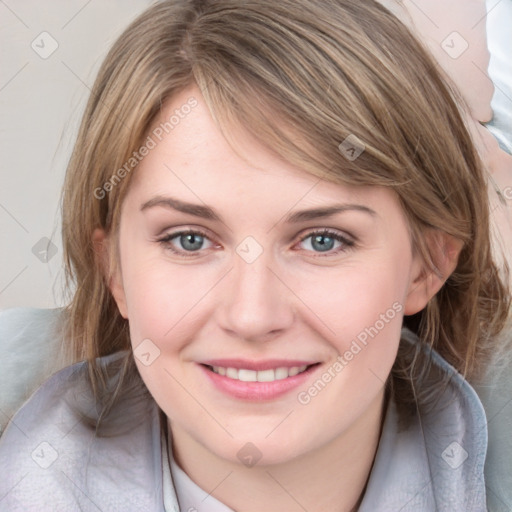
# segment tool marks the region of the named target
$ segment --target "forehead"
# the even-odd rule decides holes
[[[157,194],[178,196],[184,200],[212,204],[232,202],[235,206],[250,200],[268,208],[278,204],[289,209],[300,202],[301,206],[318,206],[328,202],[361,202],[371,207],[385,201],[397,204],[396,198],[391,191],[375,186],[357,186],[332,182],[313,175],[287,162],[263,146],[246,130],[238,128],[231,133],[235,138],[235,149],[230,145],[219,130],[197,86],[190,86],[169,100],[155,119],[148,133],[154,145],[138,166],[134,174],[130,195],[137,195],[140,199]]]

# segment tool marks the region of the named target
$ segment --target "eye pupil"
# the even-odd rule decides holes
[[[333,247],[334,240],[330,237],[325,235],[316,235],[313,239],[313,248],[315,243],[319,243],[319,248],[322,252],[331,250]],[[329,240],[326,244],[325,240]]]
[[[202,242],[202,236],[197,234],[189,233],[190,234],[181,235],[180,240],[184,249],[192,251],[196,250],[201,248]],[[193,246],[191,247],[187,247],[188,242],[189,243]],[[195,243],[196,241],[195,246],[194,245],[194,241]]]

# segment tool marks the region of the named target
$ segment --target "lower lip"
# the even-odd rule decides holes
[[[310,367],[300,374],[271,382],[246,382],[229,378],[216,373],[210,370],[205,366],[201,364],[199,366],[209,379],[219,390],[232,397],[249,401],[262,401],[275,399],[287,393],[303,384],[320,365],[315,365]]]

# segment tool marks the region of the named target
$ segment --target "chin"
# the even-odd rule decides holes
[[[256,434],[254,431],[249,435],[236,435],[235,439],[230,440],[228,445],[223,446],[222,452],[218,455],[232,462],[250,467],[256,464],[260,467],[265,466],[269,466],[287,463],[311,450],[315,448],[311,444],[311,437],[305,431],[303,436],[297,435],[291,438],[288,432],[284,431],[279,435],[276,431],[269,435],[270,429]]]

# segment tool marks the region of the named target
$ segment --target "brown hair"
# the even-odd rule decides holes
[[[508,313],[510,297],[491,255],[487,186],[482,167],[460,113],[454,91],[424,48],[398,19],[377,2],[353,0],[251,0],[161,1],[140,15],[117,40],[100,69],[87,106],[67,172],[63,196],[63,237],[67,282],[74,291],[68,309],[68,338],[73,360],[88,360],[93,389],[103,388],[105,381],[94,359],[130,347],[127,321],[121,316],[96,260],[91,235],[96,227],[116,236],[121,206],[135,169],[99,200],[96,193],[145,141],[150,127],[166,101],[195,81],[227,139],[230,128],[239,122],[270,149],[312,175],[337,183],[386,186],[396,191],[409,223],[413,245],[433,272],[437,270],[426,243],[426,230],[440,230],[464,242],[455,271],[421,313],[405,321],[418,335],[422,343],[433,348],[466,377],[477,377],[485,368]],[[425,370],[417,355],[402,343],[388,383],[397,403],[406,406],[418,398],[411,382],[420,382]],[[338,146],[349,137],[364,144],[364,151],[355,160],[344,157]],[[120,382],[135,370],[132,354],[128,351]],[[116,250],[112,253],[111,270],[116,266]]]

